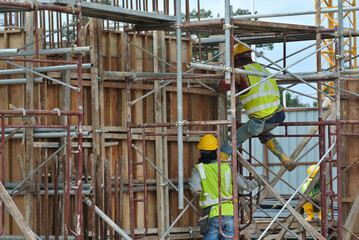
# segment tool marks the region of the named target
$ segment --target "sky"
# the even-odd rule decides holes
[[[257,14],[267,14],[292,12],[313,11],[315,10],[315,0],[274,0],[270,1],[266,0],[254,0],[254,8]],[[308,25],[315,26],[315,14],[310,15],[294,16],[283,17],[263,18],[258,20],[265,21]],[[211,10],[214,17],[217,17],[218,13],[222,17],[224,17],[224,0],[200,0],[200,7],[207,10]],[[312,56],[294,66],[288,70],[294,73],[297,72],[316,72],[316,64],[315,55]],[[265,56],[272,60],[276,60],[283,57],[283,44],[279,43],[274,45],[274,50],[263,51]],[[287,43],[287,54],[295,52],[316,42],[314,41],[303,41],[301,42],[297,42]],[[236,11],[238,8],[252,10],[252,0],[236,0],[238,1],[231,0],[230,3],[233,7],[233,11]],[[291,89],[316,97],[316,91],[313,89],[303,84],[299,84]],[[315,47],[313,47],[291,58],[287,59],[287,66],[301,58],[306,56],[315,51]],[[314,100],[310,98],[292,93],[290,94],[298,97],[301,103],[308,103],[311,107]],[[197,0],[190,0],[190,12],[193,8],[197,9]],[[268,62],[260,58],[257,61],[266,65]]]

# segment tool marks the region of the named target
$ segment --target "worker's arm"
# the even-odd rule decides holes
[[[236,91],[241,91],[249,87],[250,85],[248,78],[246,75],[243,75],[235,74],[236,87]],[[225,92],[230,90],[230,84],[225,83],[225,79],[222,79],[218,84],[218,91],[221,92]],[[249,90],[245,92],[242,94],[246,94]],[[244,69],[244,67],[240,67],[238,68]]]
[[[190,185],[190,190],[193,196],[197,197],[198,195],[199,197],[202,191],[202,186],[201,179],[200,175],[198,171],[194,166],[192,169],[192,170],[190,178],[189,187]]]
[[[242,191],[251,191],[258,186],[261,185],[259,179],[255,178],[257,179],[249,180],[245,179],[242,175],[238,173],[237,176],[237,181],[238,189]]]

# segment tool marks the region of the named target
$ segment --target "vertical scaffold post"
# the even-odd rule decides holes
[[[78,234],[77,239],[80,240],[82,239],[82,180],[82,175],[83,155],[83,151],[82,147],[83,141],[83,117],[82,84],[82,55],[78,53],[77,59],[78,63],[78,108],[79,112],[78,121],[78,151],[77,174],[77,215],[77,222],[76,231]],[[82,13],[81,0],[77,0],[77,28],[76,26],[77,32],[77,46],[82,47],[82,23],[81,19],[82,17]],[[70,126],[70,118],[68,123]]]
[[[341,181],[341,130],[340,121],[341,117],[340,112],[340,77],[335,79],[335,99],[336,105],[335,103],[336,111],[336,128],[337,160],[337,204],[338,208],[337,211],[338,221],[337,234],[338,239],[342,239],[342,216]],[[339,0],[338,3],[338,16],[339,26],[338,30],[339,36],[339,60],[337,65],[339,65],[337,70],[341,71],[344,67],[344,57],[345,59],[344,50],[344,38],[343,34],[344,30],[343,21],[343,1]],[[334,211],[334,209],[331,210]]]
[[[178,190],[179,188],[178,197],[178,208],[183,210],[184,206],[184,202],[183,198],[184,194],[183,181],[183,124],[182,126],[183,118],[182,93],[182,55],[181,24],[181,0],[176,0],[176,28],[177,60],[177,118],[178,124],[177,128],[178,130],[177,134],[178,138]]]

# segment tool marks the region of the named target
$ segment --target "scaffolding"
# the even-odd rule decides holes
[[[225,0],[225,18],[183,22],[181,15],[181,1],[175,1],[176,16],[169,16],[169,1],[164,1],[164,14],[148,12],[148,1],[136,1],[136,10],[129,8],[129,4],[115,2],[111,5],[69,0],[25,2],[0,1],[1,12],[11,14],[5,17],[8,22],[14,21],[11,12],[34,12],[35,42],[30,36],[23,49],[0,49],[0,60],[19,69],[0,70],[0,75],[26,74],[26,79],[7,79],[4,84],[26,83],[26,107],[9,110],[0,110],[1,124],[2,183],[8,190],[11,186],[6,182],[5,175],[6,142],[16,134],[26,139],[27,158],[34,154],[28,147],[34,145],[32,137],[67,137],[57,150],[34,170],[32,165],[22,182],[14,185],[9,194],[14,196],[24,191],[24,183],[33,181],[34,174],[66,147],[65,158],[62,169],[65,174],[62,186],[56,176],[54,186],[50,187],[46,177],[44,191],[46,195],[54,187],[54,194],[58,197],[60,185],[64,195],[64,220],[67,231],[55,232],[55,238],[63,237],[79,239],[102,236],[112,239],[122,237],[126,239],[144,238],[156,234],[160,239],[175,238],[199,238],[198,229],[186,235],[171,230],[189,208],[198,213],[194,200],[185,196],[183,141],[198,141],[200,134],[215,134],[220,141],[227,132],[224,127],[231,125],[232,143],[236,145],[237,114],[236,97],[240,94],[235,91],[234,74],[251,75],[255,73],[233,68],[233,45],[238,42],[247,45],[261,43],[272,43],[281,42],[285,44],[291,41],[316,40],[316,50],[292,64],[286,65],[286,54],[284,50],[283,66],[263,56],[277,71],[272,74],[258,74],[264,81],[270,78],[279,79],[277,84],[305,84],[317,91],[318,111],[318,122],[290,122],[281,124],[285,132],[277,137],[304,137],[303,141],[289,157],[299,162],[299,155],[311,138],[318,138],[320,154],[317,165],[320,165],[321,203],[322,218],[320,231],[304,220],[298,212],[305,201],[313,201],[308,197],[315,184],[310,185],[304,194],[299,193],[301,185],[287,201],[273,189],[286,171],[283,166],[278,173],[273,173],[276,177],[269,183],[258,174],[249,163],[254,159],[249,148],[249,160],[244,158],[241,152],[233,150],[232,155],[233,183],[237,182],[237,172],[246,169],[254,176],[265,182],[265,189],[255,196],[239,194],[237,188],[233,188],[233,199],[235,216],[234,223],[236,227],[233,239],[239,239],[250,225],[257,227],[257,238],[262,239],[279,226],[283,228],[275,237],[282,238],[288,230],[295,238],[304,238],[307,233],[314,239],[343,238],[343,229],[352,234],[351,230],[344,226],[342,216],[341,167],[342,140],[344,136],[357,136],[359,121],[343,119],[341,111],[341,90],[357,98],[358,94],[342,89],[341,80],[357,79],[358,69],[344,69],[344,37],[358,37],[358,31],[343,28],[343,11],[350,11],[341,4],[328,12],[338,12],[339,20],[337,29],[322,28],[319,20],[316,27],[299,25],[247,20],[268,16],[264,15],[250,15],[232,18],[230,0]],[[105,150],[105,125],[98,108],[92,111],[92,170],[90,178],[83,175],[83,137],[89,134],[83,125],[83,90],[82,79],[83,69],[90,69],[92,102],[98,102],[103,95],[97,88],[108,79],[125,81],[126,108],[122,111],[126,116],[126,126],[129,205],[130,230],[122,230],[116,221],[111,221],[111,192],[119,195],[119,178],[123,188],[123,178],[115,169],[115,187],[113,191],[111,173]],[[222,120],[187,121],[183,116],[183,79],[215,92],[210,84],[221,78],[231,83],[230,98],[230,120],[226,120],[226,110],[222,114]],[[101,57],[91,52],[90,63],[83,63],[83,54],[92,50],[99,51],[102,43],[99,36],[93,36],[91,47],[82,47],[84,41],[82,37],[83,25],[89,22],[82,17],[98,18],[93,21],[90,31],[99,33],[103,28],[119,30],[123,26],[123,46],[124,72],[103,70]],[[191,70],[184,72],[182,67],[182,32],[220,34],[224,33],[224,37],[199,40],[198,56],[208,45],[217,49],[219,42],[224,44],[224,66],[216,66],[207,64],[213,57],[204,62],[188,62],[189,68],[220,73],[191,74]],[[32,98],[34,82],[41,82],[44,78],[77,92],[77,110],[70,110],[69,103],[65,104],[66,110],[35,110]],[[134,123],[132,106],[153,93],[160,109],[164,87],[176,84],[176,102],[177,122],[167,122],[165,116],[155,116],[155,123]],[[269,193],[284,206],[261,233],[252,214]],[[155,72],[135,72],[130,69],[130,45],[154,57]],[[53,32],[45,36],[51,39],[48,43],[38,37],[38,24],[46,29],[45,12],[39,17],[39,12],[44,10],[67,14],[67,26],[62,26],[61,15],[57,15],[57,29],[49,27]],[[164,35],[162,31],[174,31],[176,36],[176,67],[165,61],[158,50],[164,47],[162,42]],[[129,33],[153,31],[154,43],[159,42],[152,53],[128,40]],[[168,179],[167,137],[174,137],[177,142],[177,179]],[[153,233],[149,227],[148,191],[155,190],[159,198],[158,229]],[[323,71],[321,65],[321,53],[324,48],[335,43],[336,58],[335,71]],[[289,69],[311,55],[317,55],[317,73],[293,73]],[[77,82],[65,83],[40,72],[65,71],[69,74],[70,69],[77,69]],[[131,87],[136,81],[154,82],[154,89],[134,100],[131,94]],[[181,212],[170,224],[168,201],[170,189],[178,192],[178,208]],[[147,139],[154,139],[157,153],[162,156],[154,160],[147,157]],[[76,61],[42,59],[39,55],[74,54]],[[335,103],[331,111],[332,120],[326,120],[330,112],[323,112],[322,103],[323,94]],[[288,127],[299,126],[312,126],[312,130],[304,134],[288,134]],[[147,178],[148,164],[156,170],[156,187],[150,186],[153,182]],[[333,80],[335,95],[331,96],[321,90],[323,85]],[[320,18],[321,9],[317,7],[315,12],[279,13],[271,16],[315,14]],[[67,49],[62,41],[63,29],[67,31],[68,42],[75,41],[77,45]],[[302,237],[289,228],[295,219],[302,228]],[[292,215],[285,221],[278,221],[278,216],[286,207]],[[297,193],[301,196],[295,209],[289,204]],[[33,67],[33,63],[56,64],[57,66]],[[21,119],[21,124],[10,124],[12,117]],[[89,224],[83,222],[83,214],[94,220]],[[83,177],[92,179],[91,184],[82,184]],[[24,50],[30,43],[35,45],[35,50]],[[76,178],[72,179],[73,164],[76,164]],[[98,201],[104,189],[107,194],[103,201]],[[2,229],[4,229],[4,205],[2,205]],[[77,39],[70,39],[70,26]],[[158,11],[158,2],[154,0],[152,8]],[[321,47],[322,39],[333,39]],[[16,22],[28,22],[16,15]],[[165,66],[177,73],[165,73]],[[27,35],[31,32],[31,24],[27,23]],[[20,61],[27,63],[25,67],[13,62]],[[134,140],[141,140],[141,147],[135,145]],[[83,203],[90,207],[87,212],[83,208]],[[35,136],[43,128],[44,135]],[[38,183],[36,193],[42,192]],[[58,165],[53,172],[61,172]],[[308,83],[318,83],[316,88]],[[48,167],[43,171],[48,177]],[[139,217],[143,222],[135,224]],[[55,122],[47,117],[58,118]],[[184,130],[193,126],[195,130]],[[334,192],[334,179],[337,185]],[[338,207],[334,210],[334,201]],[[68,20],[73,16],[72,23]],[[33,75],[42,77],[36,79]],[[138,228],[143,223],[144,228]],[[64,93],[65,98],[70,96]]]

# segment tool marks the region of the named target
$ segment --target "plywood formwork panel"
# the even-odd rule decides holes
[[[104,88],[104,107],[102,111],[105,129],[109,129],[105,139],[105,155],[111,162],[111,177],[114,181],[116,162],[120,163],[119,170],[124,172],[124,176],[120,181],[128,180],[128,164],[126,130],[127,123],[126,94],[124,80],[105,80],[103,84]],[[183,89],[184,120],[217,120],[217,95],[200,86],[196,85]],[[123,33],[114,31],[102,32],[102,53],[103,67],[102,71],[124,71],[123,40]],[[34,97],[37,107],[43,109],[61,108],[62,86],[47,80],[36,86]],[[155,121],[154,110],[154,96],[150,95],[132,106],[132,123],[150,123]],[[11,140],[7,146],[7,153],[8,165],[7,174],[11,182],[19,182],[22,178],[17,167],[19,160],[17,153],[24,153],[21,140]],[[8,86],[0,86],[1,99],[6,101],[0,101],[0,109],[8,109],[8,104],[12,103],[17,107],[24,107],[24,86],[20,85]],[[153,57],[135,47],[130,45],[130,65],[132,70],[153,72],[154,64]],[[84,124],[90,128],[92,124],[91,81],[84,75],[83,99],[84,103]],[[189,178],[191,168],[197,163],[198,155],[195,142],[185,142],[184,147],[184,166],[185,178]],[[167,121],[177,121],[176,83],[165,88],[168,109],[167,113]],[[176,138],[172,137],[168,143],[169,178],[177,178],[177,147]],[[21,47],[25,34],[16,32],[0,33],[0,44],[6,43],[6,47]],[[148,216],[150,228],[157,228],[157,202],[156,191],[148,193]],[[153,52],[153,38],[151,34],[130,34],[129,39],[149,52]],[[120,228],[129,229],[129,197],[128,192],[124,191],[120,207],[122,212],[121,216]],[[153,82],[145,82],[132,84],[131,95],[133,100],[145,94],[154,88]],[[166,37],[166,60],[176,67],[176,40],[172,37]],[[188,210],[176,226],[186,227],[197,225],[197,216],[194,211]],[[191,50],[192,44],[190,40],[183,39],[183,69],[187,69],[186,63],[192,59]],[[55,208],[54,200],[50,195],[49,200],[49,234],[54,235]],[[171,189],[170,200],[170,219],[174,220],[180,212],[177,208],[177,194]],[[155,142],[153,136],[146,141],[147,156],[153,163],[156,159]],[[87,166],[84,170],[84,176],[90,176],[93,169],[89,160],[93,151],[91,147],[86,147],[84,159]],[[144,205],[139,203],[136,207],[136,223],[138,228],[144,228],[143,213]],[[51,155],[56,149],[52,148],[36,149],[34,159]],[[7,219],[7,233],[12,234],[20,234],[19,230],[11,219]],[[40,230],[44,235],[43,225],[45,218],[43,210],[34,207],[34,211],[41,211],[39,220],[35,215],[34,223],[41,223]],[[40,118],[41,123],[56,124],[61,124],[61,117]],[[78,101],[76,92],[71,89],[71,110],[78,110]],[[156,171],[147,164],[147,178],[151,180],[156,179]],[[110,217],[115,218],[115,209],[119,202],[115,202],[114,192],[111,197],[111,203],[109,207],[113,212]],[[134,143],[142,150],[142,136],[136,133]],[[136,179],[143,179],[142,167],[137,167],[135,174]],[[77,84],[77,71],[71,71],[71,84]],[[57,79],[61,79],[62,72],[47,73]],[[16,205],[23,206],[22,195],[16,198]],[[142,161],[142,156],[134,151],[135,161]],[[89,43],[90,31],[86,31],[84,43]],[[77,117],[71,117],[71,125],[77,125],[78,121]],[[91,59],[88,54],[84,56],[84,63],[90,63]],[[62,55],[57,56],[49,56],[48,59],[62,59]],[[92,143],[92,137],[85,137],[85,143]],[[39,140],[59,143],[60,139]],[[49,164],[50,183],[54,177]],[[100,192],[95,192],[97,196],[105,195],[103,188]],[[175,72],[173,68],[166,67],[166,72]],[[14,67],[6,65],[0,65],[1,69]],[[206,103],[206,107],[198,107],[198,103]],[[187,189],[184,194],[191,199],[190,193]],[[142,197],[144,193],[136,193],[137,197]],[[39,204],[43,204],[44,200],[42,196]],[[84,73],[90,73],[90,70],[83,70]],[[211,129],[203,126],[202,130]],[[195,129],[200,128],[186,128],[186,130]],[[109,142],[115,145],[108,146]],[[13,75],[12,77],[25,77]],[[72,163],[76,162],[75,156]],[[45,182],[43,177],[40,182]],[[85,212],[89,208],[84,208]],[[15,122],[20,120],[11,120]]]
[[[359,168],[358,164],[354,164],[344,175],[346,182],[342,183],[347,185],[342,189],[344,190],[343,195],[346,200],[350,199],[350,201],[344,201],[344,209],[347,214],[352,207],[354,199],[356,198],[359,193]],[[349,164],[359,159],[359,151],[358,147],[359,141],[359,136],[347,136],[346,139],[345,154],[347,163]],[[344,108],[345,113],[344,117],[349,120],[359,120],[359,103],[357,97],[349,95],[346,95],[346,99],[345,110]],[[347,89],[352,92],[359,92],[359,85],[357,81],[347,81]],[[355,234],[359,234],[359,226],[356,224],[352,230]],[[358,126],[354,127],[354,132],[358,133],[359,131]],[[345,130],[351,132],[352,130],[350,126]]]

